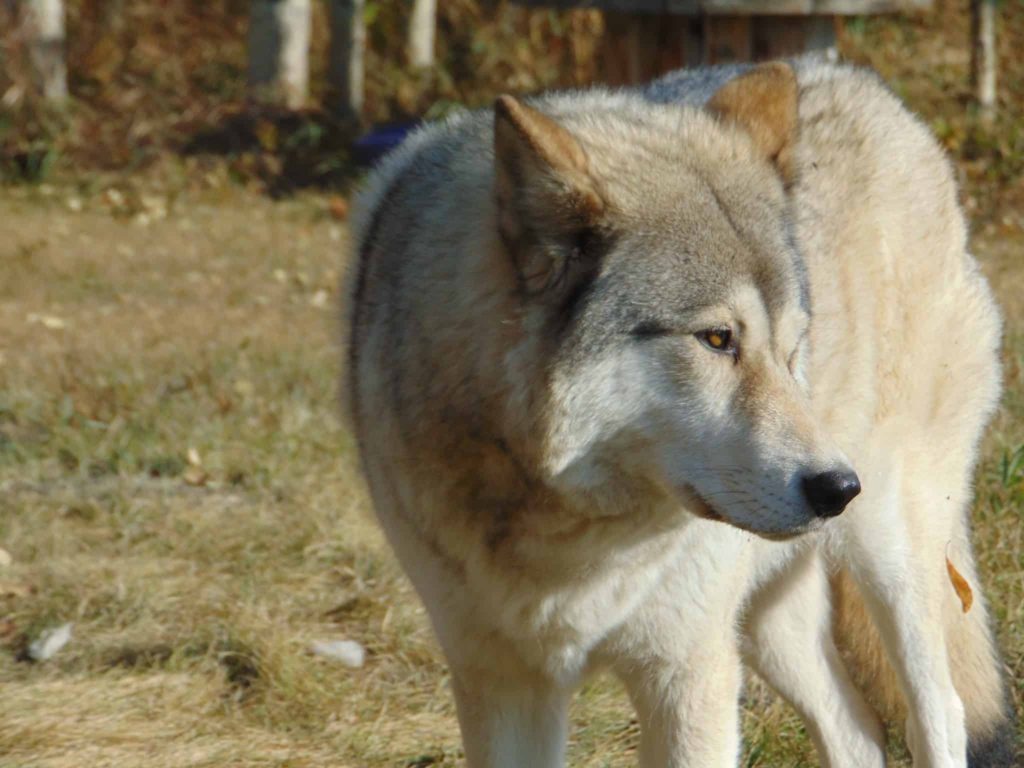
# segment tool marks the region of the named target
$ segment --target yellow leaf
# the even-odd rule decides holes
[[[973,592],[968,582],[959,572],[952,563],[948,557],[946,557],[946,565],[949,578],[952,585],[956,593],[960,600],[962,607],[964,613],[968,613],[972,606],[973,602]]]
[[[343,221],[348,217],[349,206],[347,201],[343,197],[335,195],[330,198],[328,202],[328,209],[331,216],[336,220]]]

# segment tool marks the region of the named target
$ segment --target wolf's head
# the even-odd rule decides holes
[[[722,86],[703,109],[656,106],[561,112],[558,101],[538,110],[505,96],[495,106],[495,160],[497,225],[501,240],[516,267],[526,320],[546,341],[548,366],[543,473],[555,488],[598,506],[615,490],[652,482],[679,498],[685,508],[770,537],[799,533],[840,512],[860,489],[856,474],[812,414],[805,368],[808,355],[809,304],[807,278],[791,235],[789,185],[792,180],[798,92],[790,67],[775,63],[756,68]]]

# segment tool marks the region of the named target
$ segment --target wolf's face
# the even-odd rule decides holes
[[[544,471],[553,486],[584,499],[606,499],[640,479],[676,495],[687,509],[768,536],[784,536],[806,531],[841,511],[860,489],[855,473],[812,415],[804,368],[807,357],[809,310],[803,265],[790,237],[784,186],[796,97],[791,71],[753,70],[759,105],[753,118],[743,112],[752,96],[741,91],[711,100],[713,114],[688,112],[665,124],[604,129],[577,139],[566,129],[519,104],[500,105],[496,124],[499,216],[502,237],[519,263],[524,296],[552,342]]]
[[[608,259],[585,297],[553,370],[547,471],[557,486],[596,496],[625,477],[639,476],[657,483],[678,495],[689,509],[755,532],[777,535],[805,531],[843,509],[857,483],[842,455],[813,419],[803,371],[807,350],[808,316],[802,304],[798,277],[780,263],[766,274],[751,273],[731,264],[704,263],[695,269],[696,258],[645,258],[641,244],[624,238]],[[648,271],[633,272],[642,260]],[[662,242],[661,246],[680,248],[681,244]]]

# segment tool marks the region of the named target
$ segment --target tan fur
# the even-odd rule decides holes
[[[873,706],[887,721],[902,722],[906,715],[906,709],[899,683],[887,659],[884,647],[871,619],[863,600],[848,573],[839,572],[830,579],[833,599],[834,632],[845,660],[859,686]]]
[[[583,173],[587,172],[587,158],[578,141],[564,128],[541,112],[518,101],[510,95],[502,95],[495,102],[495,139],[496,155],[500,158],[517,151],[518,140],[524,141],[532,153],[557,170]],[[499,185],[505,183],[499,178]]]
[[[495,197],[497,205],[498,229],[507,248],[511,251],[525,286],[533,293],[543,290],[565,267],[551,249],[539,248],[531,241],[537,233],[530,231],[540,227],[566,229],[585,226],[597,220],[606,207],[595,180],[589,173],[588,160],[584,149],[572,134],[549,117],[505,94],[495,101],[494,147],[495,159]]]
[[[760,150],[777,165],[784,178],[791,182],[793,170],[789,153],[796,138],[798,85],[792,68],[780,62],[771,62],[760,66],[732,80],[716,92],[707,105],[710,111],[743,127],[750,135]]]

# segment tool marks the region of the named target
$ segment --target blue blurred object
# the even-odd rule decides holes
[[[352,149],[352,156],[356,163],[363,166],[370,165],[376,162],[387,153],[398,146],[420,123],[419,121],[408,121],[387,124],[376,126],[354,143]]]

